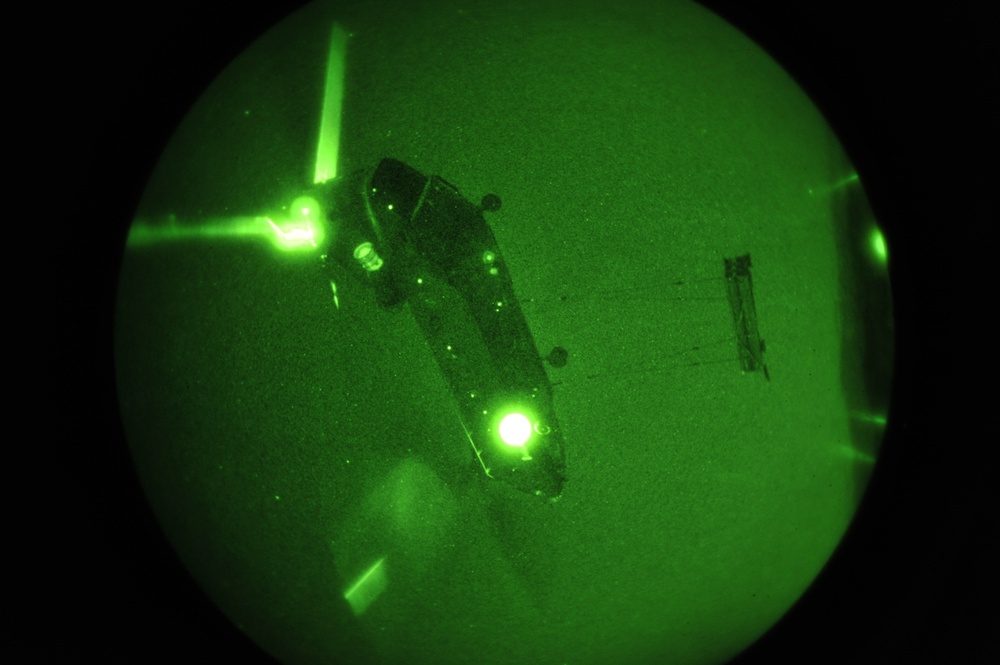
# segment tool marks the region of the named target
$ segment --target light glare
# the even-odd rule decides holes
[[[518,447],[523,446],[530,436],[532,431],[532,427],[527,417],[520,413],[513,413],[504,417],[499,426],[499,433],[502,440],[508,445]]]

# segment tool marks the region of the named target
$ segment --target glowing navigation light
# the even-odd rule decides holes
[[[315,247],[315,229],[307,222],[305,226],[294,226],[290,224],[286,224],[282,226],[277,225],[272,219],[268,218],[266,220],[273,230],[278,245],[284,249],[292,249],[306,245]]]
[[[283,250],[292,250],[317,247],[321,230],[321,208],[316,200],[307,196],[303,196],[294,200],[289,209],[289,219],[279,224],[270,218],[265,218],[273,233],[273,239],[277,247]]]

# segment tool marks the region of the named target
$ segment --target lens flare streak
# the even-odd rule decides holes
[[[279,223],[266,216],[243,216],[208,218],[195,223],[182,223],[172,214],[164,222],[156,223],[142,219],[134,220],[125,245],[131,249],[163,244],[208,240],[266,240],[282,251],[307,250],[315,249],[318,244],[319,229],[309,220],[295,220]]]
[[[365,572],[344,594],[344,598],[350,605],[355,615],[360,615],[370,606],[385,589],[388,583],[383,565],[386,557],[382,557]]]

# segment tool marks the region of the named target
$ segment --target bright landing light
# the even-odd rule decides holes
[[[531,435],[532,427],[528,418],[520,413],[513,413],[504,417],[500,423],[499,428],[499,434],[504,443],[511,446],[518,447],[522,447]]]

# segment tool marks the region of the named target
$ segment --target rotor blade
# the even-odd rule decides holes
[[[314,183],[318,184],[336,177],[339,148],[346,52],[348,36],[347,32],[338,24],[334,24],[331,38],[328,58],[320,129],[318,141]]]
[[[241,216],[206,218],[193,223],[181,223],[174,215],[168,215],[165,220],[136,219],[130,229],[127,240],[127,246],[133,248],[166,243],[208,239],[231,239],[265,237],[271,233],[266,217]]]
[[[246,239],[267,241],[277,248],[286,252],[295,251],[301,252],[315,249],[322,241],[324,232],[317,220],[319,214],[309,215],[307,208],[300,204],[296,207],[296,203],[307,199],[296,199],[291,213],[284,213],[280,216],[241,216],[205,218],[194,221],[182,222],[172,215],[160,220],[134,219],[126,241],[126,247],[134,249],[164,244],[197,241],[241,240]]]

